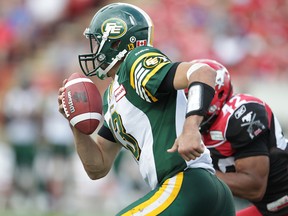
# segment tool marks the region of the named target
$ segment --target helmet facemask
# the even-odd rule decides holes
[[[108,39],[109,35],[109,31],[105,31],[103,35],[96,36],[95,34],[91,34],[89,29],[85,29],[84,35],[89,39],[90,43],[90,47],[91,53],[87,54],[82,54],[78,56],[79,60],[80,66],[83,72],[87,76],[92,76],[97,75],[101,79],[107,78],[107,74],[110,69],[120,60],[124,57],[128,50],[125,49],[119,52],[118,49],[121,40],[112,41]],[[115,59],[109,56],[116,56]],[[110,61],[109,58],[110,57]]]

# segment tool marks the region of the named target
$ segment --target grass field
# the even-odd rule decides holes
[[[13,210],[6,210],[0,209],[0,216],[110,216],[115,215],[115,210],[112,214],[112,212],[104,212],[98,209],[90,210],[90,212],[82,210],[83,211],[72,212],[71,210],[66,212],[41,212],[34,209],[28,210],[26,209],[25,211],[24,209],[20,210],[20,209],[12,211]],[[236,210],[238,210],[246,207],[250,204],[247,201],[237,198],[234,197],[236,206]]]

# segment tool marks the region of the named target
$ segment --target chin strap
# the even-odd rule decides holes
[[[98,51],[96,55],[99,54],[108,38],[109,34],[110,34],[111,28],[107,28],[105,32],[103,34],[101,42],[99,46]]]
[[[102,68],[97,69],[98,73],[97,74],[98,77],[103,80],[103,79],[107,78],[107,74],[110,69],[120,60],[123,58],[128,51],[125,48],[123,51],[119,52],[113,60],[108,66],[105,70],[100,69]]]
[[[109,70],[120,60],[124,57],[127,52],[127,51],[125,48],[123,51],[119,52],[113,60],[109,65],[104,71],[105,74],[108,73]]]
[[[103,79],[108,76],[107,75],[108,71],[120,60],[123,58],[128,51],[125,49],[124,49],[116,55],[116,56],[113,60],[108,66],[105,70],[101,70],[101,72],[97,74],[100,79]],[[107,28],[105,32],[103,33],[102,40],[99,46],[99,48],[97,54],[99,54],[108,38],[109,34],[110,34],[111,28]]]

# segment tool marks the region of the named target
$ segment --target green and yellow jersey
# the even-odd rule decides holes
[[[153,189],[167,179],[188,168],[197,167],[207,169],[213,173],[214,171],[209,151],[207,148],[202,156],[194,160],[187,162],[177,153],[168,153],[167,149],[171,148],[175,140],[181,133],[185,117],[187,101],[183,90],[168,89],[164,91],[158,91],[163,80],[175,63],[171,62],[168,57],[155,48],[149,47],[137,47],[129,53],[120,67],[114,80],[107,89],[103,97],[104,125],[109,128],[114,136],[115,140],[132,153],[139,166],[141,175],[150,186]]]

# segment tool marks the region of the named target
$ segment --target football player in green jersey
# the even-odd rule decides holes
[[[101,80],[111,76],[113,80],[103,95],[103,107],[104,123],[98,131],[95,139],[88,135],[83,134],[76,129],[72,127],[77,151],[87,173],[91,179],[98,179],[104,177],[109,171],[119,151],[123,148],[131,152],[139,166],[140,172],[143,178],[151,188],[150,192],[121,211],[117,215],[144,215],[211,216],[231,216],[236,215],[231,192],[227,186],[215,176],[209,150],[204,146],[199,129],[203,116],[213,98],[216,73],[212,68],[204,64],[195,64],[188,62],[180,62],[174,63],[164,54],[152,46],[153,36],[153,25],[148,15],[141,9],[132,5],[124,3],[113,3],[102,8],[96,13],[84,34],[90,40],[91,53],[79,55],[80,66],[86,76],[98,76]],[[58,99],[60,112],[63,113],[62,99],[65,88],[61,86]],[[189,87],[189,95],[187,100],[183,89]]]

